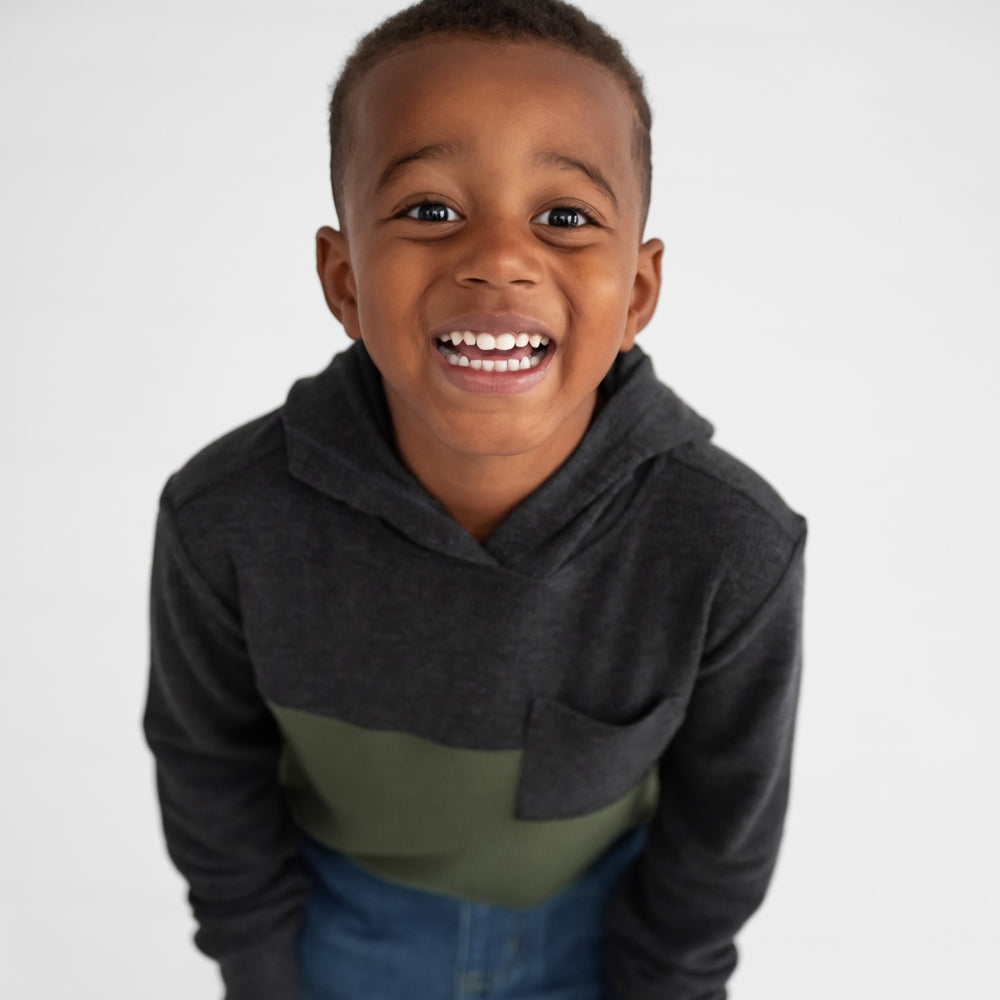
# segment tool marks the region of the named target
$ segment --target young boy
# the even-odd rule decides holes
[[[711,427],[658,382],[634,339],[654,314],[663,245],[641,239],[650,190],[649,113],[639,78],[616,42],[574,8],[554,0],[425,0],[376,28],[349,59],[331,102],[332,185],[341,228],[318,231],[318,271],[328,305],[355,343],[318,376],[295,383],[284,406],[214,443],[169,480],[163,495],[153,572],[151,680],[146,718],[171,856],[190,883],[199,947],[219,961],[230,1000],[436,1000],[486,997],[531,1000],[707,1000],[724,997],[737,931],[762,900],[774,865],[786,804],[798,669],[803,523],[760,478],[709,443]]]

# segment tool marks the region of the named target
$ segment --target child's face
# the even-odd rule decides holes
[[[593,414],[597,387],[619,351],[626,350],[651,316],[659,287],[660,241],[640,245],[641,187],[633,152],[634,109],[625,87],[604,68],[576,54],[542,42],[496,43],[449,36],[409,46],[375,66],[359,84],[349,105],[351,143],[344,180],[342,234],[323,228],[318,236],[319,270],[329,305],[352,338],[362,338],[382,376],[400,450],[420,448],[456,455],[568,454],[581,438]],[[450,334],[494,335],[470,345]]]

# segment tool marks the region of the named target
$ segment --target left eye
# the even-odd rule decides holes
[[[590,221],[581,211],[568,207],[558,207],[548,210],[535,217],[532,221],[544,225],[560,228],[577,228],[585,225]]]
[[[459,217],[457,213],[444,204],[426,202],[414,206],[405,213],[407,217],[426,222],[445,222],[458,221]]]

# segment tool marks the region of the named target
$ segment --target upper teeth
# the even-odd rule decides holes
[[[456,346],[462,343],[486,351],[494,350],[507,351],[519,347],[529,346],[536,348],[549,345],[549,337],[537,334],[529,334],[525,332],[493,334],[489,333],[475,333],[471,331],[455,331],[440,338]]]

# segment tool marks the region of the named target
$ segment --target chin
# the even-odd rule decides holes
[[[481,426],[470,428],[469,432],[453,438],[453,448],[472,457],[514,457],[532,452],[544,443],[545,436],[534,429],[530,431],[519,431],[508,426],[492,429],[488,429]]]

